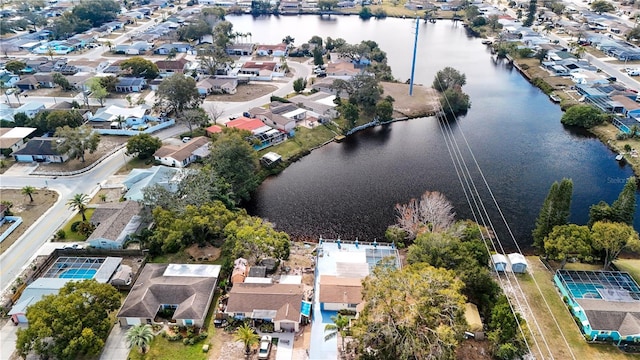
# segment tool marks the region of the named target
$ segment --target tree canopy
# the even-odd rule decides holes
[[[591,9],[595,12],[599,14],[605,13],[614,11],[615,9],[614,5],[607,1],[603,0],[596,0],[591,3]]]
[[[586,261],[591,260],[592,256],[591,231],[588,226],[582,226],[574,224],[568,224],[554,227],[544,240],[544,252],[550,259],[562,261],[562,269],[569,257],[574,257]]]
[[[606,202],[602,201],[590,207],[589,216],[589,224],[590,226],[596,222],[601,221],[618,222],[632,225],[635,213],[636,201],[636,195],[637,183],[635,177],[630,177],[626,183],[618,197],[610,207]]]
[[[28,307],[27,314],[29,325],[26,329],[18,329],[16,347],[20,356],[25,357],[32,352],[44,357],[52,357],[62,360],[70,360],[98,355],[104,346],[104,342],[112,325],[109,314],[120,307],[120,294],[111,284],[102,284],[92,280],[69,282],[62,287],[57,295],[46,295],[38,302]]]
[[[397,270],[390,266],[381,265],[375,268],[372,275],[363,280],[362,294],[365,305],[353,327],[353,333],[358,353],[365,359],[451,359],[458,343],[457,336],[462,330],[465,298],[460,292],[463,285],[456,277],[453,271],[437,268],[424,264],[413,264]]]
[[[201,99],[195,81],[192,77],[177,73],[163,80],[160,84],[156,93],[156,95],[160,100],[168,105],[170,110],[174,110],[179,113],[186,109],[197,107],[200,103]]]
[[[80,159],[83,163],[85,160],[85,154],[88,150],[90,154],[96,151],[100,140],[100,134],[96,132],[89,125],[84,125],[79,127],[73,128],[66,126],[57,129],[55,133],[56,137],[60,138],[60,141],[53,142],[55,149],[61,154],[68,154],[71,159]]]
[[[619,255],[623,250],[627,249],[635,252],[640,251],[640,241],[637,233],[632,226],[623,223],[597,222],[592,225],[592,233],[591,235],[593,247],[596,251],[600,251],[605,269],[609,269],[611,264]]]
[[[281,260],[285,260],[289,258],[290,244],[289,236],[283,232],[276,231],[271,223],[265,222],[261,218],[245,216],[247,217],[239,217],[227,224],[224,230],[226,238],[225,247],[233,259],[240,257],[246,258],[252,265],[264,258],[273,258]]]
[[[419,199],[411,199],[407,204],[395,204],[396,218],[396,223],[399,228],[407,232],[411,239],[424,232],[436,232],[446,230],[453,224],[455,216],[452,205],[442,193],[426,191]]]
[[[563,178],[560,183],[554,182],[550,188],[549,192],[543,203],[538,217],[536,220],[536,225],[532,233],[533,241],[533,246],[541,250],[545,249],[544,241],[548,234],[552,231],[555,226],[567,224],[570,213],[571,200],[573,189],[573,183],[571,179]]]
[[[157,77],[159,73],[159,71],[156,64],[139,56],[135,56],[127,59],[121,62],[120,67],[122,70],[127,71],[133,76],[138,77],[143,77],[146,79],[153,79]]]
[[[579,104],[571,107],[564,113],[561,119],[562,124],[566,125],[581,126],[579,127],[589,128],[602,123],[605,119],[605,115],[598,109],[591,105]]]
[[[433,82],[432,87],[439,92],[443,92],[448,89],[451,89],[464,86],[466,83],[466,75],[462,74],[457,70],[451,67],[445,67],[445,68],[437,72]]]
[[[147,133],[142,133],[137,135],[130,137],[127,143],[126,147],[127,151],[127,155],[134,155],[141,159],[147,159],[153,156],[156,150],[157,150],[163,145],[160,139]]]
[[[242,136],[240,132],[230,131],[222,134],[212,143],[209,159],[213,171],[223,179],[231,186],[233,199],[238,203],[250,199],[251,195],[257,188],[259,184],[259,180],[257,175],[258,165],[258,157],[257,153]]]

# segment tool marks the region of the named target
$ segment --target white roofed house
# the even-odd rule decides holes
[[[34,132],[36,131],[36,128],[24,127],[16,127],[14,128],[0,128],[0,150],[8,151],[12,152],[17,150],[21,148],[25,143],[25,139]]]
[[[284,132],[287,133],[291,132],[295,127],[296,123],[295,119],[291,119],[275,113],[271,110],[260,108],[253,108],[249,111],[250,115],[259,119],[267,125]]]
[[[169,166],[182,168],[187,166],[193,162],[209,155],[209,139],[203,136],[201,136],[190,140],[186,143],[178,145],[164,145],[154,153],[155,160],[158,161],[164,165]]]

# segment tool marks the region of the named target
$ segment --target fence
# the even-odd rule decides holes
[[[0,243],[6,239],[23,221],[21,217],[11,216],[5,216],[5,221],[9,221],[9,222],[13,221],[14,223],[6,230],[1,234],[0,235]]]
[[[143,133],[151,134],[152,133],[169,127],[175,125],[175,119],[171,119],[158,124],[147,128],[142,131],[135,130],[119,129],[96,129],[94,130],[102,135],[113,135],[130,136],[134,136]]]

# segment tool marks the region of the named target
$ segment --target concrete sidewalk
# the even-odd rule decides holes
[[[15,326],[12,321],[8,321],[0,330],[0,360],[9,360],[14,352],[16,347],[17,331],[20,328],[26,328],[26,325]]]

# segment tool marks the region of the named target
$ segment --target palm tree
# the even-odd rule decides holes
[[[235,333],[234,337],[236,341],[240,341],[244,344],[245,348],[245,354],[248,358],[251,350],[251,346],[258,343],[260,338],[248,324],[244,324],[244,325],[238,328]]]
[[[24,195],[25,195],[29,196],[30,200],[30,202],[33,202],[33,194],[34,194],[36,190],[35,187],[31,186],[25,186],[21,189],[21,193]]]
[[[137,347],[142,354],[146,352],[148,347],[154,336],[152,331],[152,327],[147,324],[139,324],[130,328],[126,333],[125,339],[128,347],[130,348]]]
[[[340,352],[343,352],[345,347],[344,341],[347,334],[346,331],[349,325],[350,317],[339,314],[336,316],[332,316],[331,319],[333,322],[333,324],[327,324],[325,327],[325,332],[330,331],[324,336],[325,342],[335,337],[340,333],[341,339],[341,348]]]
[[[85,194],[79,193],[80,194],[75,194],[73,198],[69,200],[66,204],[71,210],[76,211],[76,210],[81,214],[83,222],[86,222],[86,218],[85,213],[87,209],[87,205],[89,201],[89,197]]]

